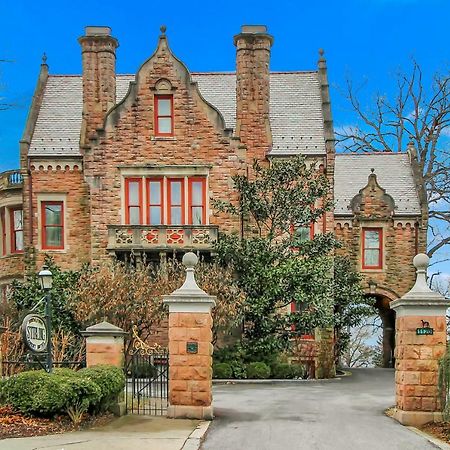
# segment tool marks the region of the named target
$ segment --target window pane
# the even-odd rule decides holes
[[[14,230],[22,230],[23,228],[23,222],[22,217],[23,219],[23,214],[22,210],[15,210],[14,213]]]
[[[194,225],[198,225],[202,224],[203,208],[201,207],[192,207],[192,224]]]
[[[129,182],[128,185],[128,194],[129,198],[128,199],[129,205],[139,205],[139,182]]]
[[[365,248],[374,248],[378,249],[379,247],[379,233],[378,231],[374,231],[366,230],[364,234],[365,234]]]
[[[49,226],[51,227],[46,227],[46,246],[51,247],[62,247],[62,228],[60,227],[53,227]]]
[[[151,181],[150,184],[150,204],[161,204],[161,183],[158,181]]]
[[[134,225],[139,225],[140,223],[140,208],[138,207],[130,207],[129,210],[129,224]]]
[[[174,225],[180,225],[182,224],[182,220],[181,207],[171,207],[171,224]]]
[[[172,131],[172,119],[170,118],[158,118],[158,131],[159,133],[170,134]]]
[[[17,231],[15,234],[15,250],[18,251],[23,251],[23,231]]]
[[[196,182],[192,182],[192,204],[197,206],[199,205],[203,205],[203,183],[199,181],[194,181]]]
[[[297,243],[301,243],[309,240],[310,238],[310,228],[308,227],[296,227],[295,229],[295,233],[294,238]]]
[[[364,253],[365,258],[364,259],[364,265],[368,267],[375,267],[379,266],[379,250],[377,249],[366,249]]]
[[[62,224],[61,215],[62,206],[59,204],[46,204],[45,207],[45,224],[48,225],[60,225]]]
[[[181,181],[172,181],[170,185],[171,192],[171,196],[170,201],[171,201],[171,205],[181,205]]]
[[[150,207],[150,224],[153,225],[160,225],[161,223],[161,208],[157,206],[154,206]]]
[[[171,114],[171,103],[170,99],[158,99],[158,116],[170,116]]]

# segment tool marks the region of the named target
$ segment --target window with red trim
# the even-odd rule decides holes
[[[2,246],[2,256],[6,256],[6,235],[7,237],[6,229],[5,208],[1,208],[0,211],[0,222],[2,238],[1,240]]]
[[[11,253],[18,253],[23,252],[23,212],[21,208],[14,208],[10,210],[10,219],[11,241]]]
[[[147,179],[147,189],[148,211],[148,224],[153,225],[161,225],[164,220],[164,210],[163,205],[164,201],[163,196],[163,178],[157,179]]]
[[[158,136],[172,136],[174,132],[174,124],[173,101],[173,95],[155,95],[154,112],[155,110],[155,134]]]
[[[125,214],[125,223],[132,225],[138,225],[142,224],[142,178],[127,178],[125,181],[125,204],[126,209]]]
[[[167,179],[168,193],[168,224],[173,225],[184,225],[184,179],[171,179]]]
[[[362,234],[362,269],[382,269],[382,228],[364,228]]]
[[[47,250],[59,250],[64,249],[64,205],[62,201],[44,201],[41,203],[42,225],[42,249]]]
[[[189,181],[189,215],[189,224],[195,225],[199,225],[206,224],[206,178],[189,178],[188,183]]]

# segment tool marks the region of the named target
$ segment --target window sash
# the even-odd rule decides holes
[[[363,269],[382,269],[382,229],[376,228],[363,228],[362,243],[363,250],[362,255],[362,265]]]
[[[41,204],[42,230],[42,249],[59,250],[64,249],[64,202],[60,201],[42,201]],[[55,215],[51,221],[47,214],[47,209],[51,206],[55,206],[59,207],[59,216]],[[54,218],[58,218],[58,220],[53,221]]]
[[[142,178],[125,178],[125,223],[131,225],[142,225]],[[137,186],[136,198],[131,198],[135,195],[132,190],[135,183]]]
[[[164,221],[164,183],[162,178],[148,178],[147,181],[147,199],[148,207],[147,216],[148,224],[153,225],[162,225]],[[159,196],[152,193],[152,186],[159,186]]]
[[[159,136],[170,136],[174,134],[174,118],[173,99],[173,95],[155,95],[154,105],[155,117],[154,115],[155,130],[155,134]],[[162,110],[162,102],[169,100],[169,114]],[[161,126],[165,123],[168,125],[168,131]]]
[[[189,224],[196,225],[202,225],[206,224],[206,178],[193,177],[188,179],[189,187],[189,194],[188,198],[189,204],[189,216],[188,218]],[[196,186],[200,186],[200,198],[196,191]]]
[[[23,252],[23,210],[20,208],[15,208],[10,210],[10,220],[11,242],[11,253],[19,253]]]
[[[184,178],[167,178],[168,204],[168,225],[183,225],[185,221],[184,220]],[[174,188],[178,183],[180,187],[179,190],[179,201],[173,197],[178,197],[178,194]]]

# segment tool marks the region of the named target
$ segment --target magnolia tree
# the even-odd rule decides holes
[[[224,202],[215,202],[216,209],[238,216],[244,221],[244,236],[221,235],[216,247],[220,262],[225,265],[231,264],[237,272],[237,284],[245,293],[243,343],[250,353],[269,354],[288,349],[291,335],[308,333],[316,327],[334,327],[335,312],[333,264],[333,251],[338,244],[331,233],[317,234],[311,239],[305,239],[311,224],[319,220],[325,212],[331,210],[332,204],[328,196],[330,188],[328,179],[324,174],[309,166],[303,156],[282,160],[274,160],[270,166],[264,167],[255,162],[252,176],[237,175],[232,177],[240,199],[239,205]],[[339,300],[348,305],[354,293],[352,286],[358,286],[358,280],[349,278],[346,292],[342,292]],[[339,326],[349,318],[342,313],[346,306],[339,310]],[[295,311],[290,312],[292,302],[296,305]]]

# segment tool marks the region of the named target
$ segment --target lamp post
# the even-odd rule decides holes
[[[48,266],[44,265],[38,275],[41,288],[44,290],[45,294],[46,303],[45,304],[45,315],[47,330],[47,357],[46,355],[47,363],[47,372],[51,373],[53,371],[52,348],[51,335],[52,337],[51,326],[51,289],[53,281],[53,275]]]

